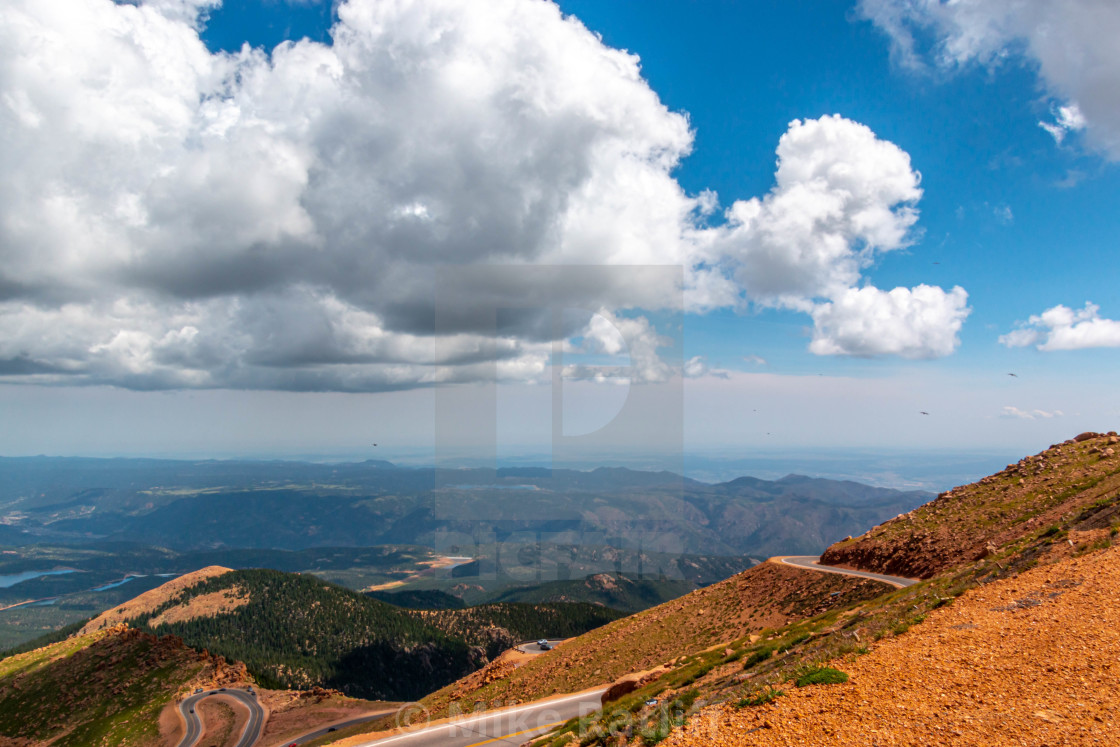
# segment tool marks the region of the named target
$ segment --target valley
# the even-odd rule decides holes
[[[286,734],[306,745],[366,745],[388,736],[396,743],[452,747],[510,735],[543,746],[753,743],[759,728],[785,730],[811,742],[838,729],[862,729],[874,719],[804,732],[799,714],[805,708],[849,708],[846,694],[839,701],[791,683],[823,673],[872,688],[885,676],[875,662],[931,654],[911,653],[913,646],[935,646],[953,631],[984,631],[1000,619],[974,608],[974,598],[1005,615],[1050,606],[1060,617],[1078,599],[1085,574],[1111,573],[1112,542],[1120,525],[1120,462],[1107,452],[1117,435],[1089,433],[1024,459],[999,473],[947,492],[856,535],[833,543],[819,556],[784,553],[702,586],[615,570],[526,585],[484,571],[487,562],[498,568],[497,551],[436,563],[433,549],[423,547],[308,549],[297,559],[283,551],[252,550],[253,556],[338,566],[378,557],[405,585],[364,594],[309,573],[213,566],[177,576],[71,629],[58,631],[6,659],[9,676],[0,675],[0,709],[26,707],[25,698],[57,681],[60,651],[73,650],[94,661],[103,645],[139,647],[136,654],[110,654],[133,677],[161,671],[147,688],[150,714],[176,708],[198,687],[254,687],[265,704],[295,697],[301,717],[263,716],[264,737],[287,722]],[[407,737],[395,731],[403,714],[385,702],[418,701],[415,725],[435,719],[434,727]],[[160,551],[127,545],[132,557],[174,562],[224,551]],[[29,546],[29,558],[11,558],[13,569],[53,554],[92,553],[90,546],[64,545],[51,548]],[[48,719],[15,732],[0,717],[0,735],[45,735],[71,718]],[[1068,716],[1040,692],[1025,694],[1058,729]],[[492,583],[471,591],[490,598],[475,605],[454,592],[473,580]],[[114,716],[76,708],[74,720],[105,722],[115,735]],[[516,644],[541,638],[557,641],[552,650],[517,653]],[[976,711],[948,732],[995,721],[994,712]],[[75,572],[23,580],[13,585],[69,583]],[[942,666],[965,690],[989,687],[987,679],[963,680]],[[718,558],[698,556],[686,567],[719,569]],[[1103,722],[1110,723],[1109,699],[1093,698]],[[585,558],[612,557],[610,548],[581,548]],[[915,711],[910,728],[941,728]],[[519,563],[541,563],[522,546]],[[970,645],[995,645],[978,632]],[[643,551],[637,559],[644,567],[654,556]],[[116,592],[143,580],[138,579],[106,590]],[[1095,650],[1114,644],[1096,637]]]
[[[668,473],[605,468],[585,472],[531,468],[441,470],[397,467],[386,461],[334,464],[116,459],[0,458],[0,542],[12,542],[0,555],[0,576],[53,572],[0,587],[0,649],[16,647],[40,635],[89,618],[170,578],[212,565],[239,569],[262,568],[308,573],[352,589],[446,593],[468,605],[507,601],[586,601],[633,613],[732,576],[774,553],[820,552],[829,542],[918,505],[930,495],[792,475],[775,481],[744,478],[710,485]]]
[[[1099,656],[1120,656],[1120,645],[1108,620],[1117,607],[1107,581],[1116,565],[1120,465],[1107,451],[1116,434],[1087,434],[1026,458],[995,475],[951,491],[914,512],[830,548],[831,554],[889,537],[901,568],[918,568],[927,561],[925,533],[933,516],[960,526],[956,546],[980,549],[942,561],[942,569],[924,580],[904,577],[891,586],[771,561],[724,582],[589,633],[532,662],[471,677],[423,700],[435,716],[453,703],[498,705],[577,689],[589,682],[635,682],[599,711],[567,722],[533,743],[539,747],[574,745],[834,744],[838,733],[857,743],[891,734],[902,741],[924,733],[930,741],[960,744],[1019,743],[1006,733],[1007,710],[983,706],[1018,693],[1031,705],[1030,722],[1057,739],[1082,726],[1102,736],[1115,727],[1117,708],[1109,672],[1084,705],[1095,712],[1089,725],[1052,697],[1052,683],[1065,683],[1082,693]],[[1061,645],[1061,626],[1035,640],[1034,627],[1051,620],[1077,620],[1091,644]],[[815,599],[806,593],[829,576],[839,583],[877,584],[862,597],[836,600],[834,589]],[[726,599],[768,600],[765,620],[756,609],[736,613],[736,603],[719,602],[721,587],[743,589]],[[880,703],[877,717],[850,719],[852,704]],[[785,607],[786,620],[774,616],[775,594],[784,585],[788,599],[801,603]],[[1003,543],[993,543],[987,517],[995,510],[1001,517]],[[1091,573],[1105,585],[1071,596]],[[655,634],[673,631],[643,657],[641,650]],[[373,737],[355,735],[337,744],[364,745]],[[1064,664],[1045,662],[1064,649],[1070,657]],[[808,682],[833,680],[849,684],[814,686]],[[946,718],[942,701],[953,704],[954,717]],[[924,647],[941,645],[940,653],[922,653]],[[909,719],[888,715],[906,707]],[[946,649],[946,635],[961,643]],[[862,572],[883,573],[874,563]],[[773,573],[791,574],[782,583]]]

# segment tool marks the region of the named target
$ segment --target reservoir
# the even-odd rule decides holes
[[[75,569],[60,569],[62,570],[40,571],[28,571],[16,574],[0,575],[0,588],[8,588],[22,582],[43,576],[64,574],[75,572]]]

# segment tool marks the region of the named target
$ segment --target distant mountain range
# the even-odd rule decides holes
[[[671,473],[602,468],[589,471],[532,468],[439,470],[399,468],[384,460],[345,464],[51,458],[0,458],[0,544],[23,545],[35,543],[138,542],[182,551],[212,548],[282,548],[292,550],[318,546],[420,545],[473,556],[479,547],[535,545],[612,546],[652,553],[763,556],[782,553],[815,553],[844,536],[857,533],[931,499],[932,494],[793,475],[772,481],[748,477],[710,485]],[[518,553],[512,551],[501,561],[509,565]]]

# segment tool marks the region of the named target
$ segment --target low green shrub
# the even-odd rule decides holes
[[[735,705],[739,708],[761,706],[785,695],[785,692],[768,686],[767,688],[759,690],[737,701]]]
[[[686,711],[691,708],[700,693],[698,689],[693,688],[675,698],[673,704],[673,710],[681,710]]]
[[[660,721],[644,727],[639,730],[639,734],[642,739],[644,745],[649,746],[656,745],[665,739],[672,730],[673,724],[666,721]]]
[[[709,663],[701,666],[680,683],[681,686],[688,686],[707,675],[714,667],[714,663]]]
[[[795,686],[801,687],[824,684],[839,684],[847,682],[849,678],[847,674],[841,671],[828,667],[815,667],[801,675],[795,681]]]
[[[781,644],[776,650],[778,654],[784,653],[801,643],[807,640],[811,637],[811,633],[804,633],[794,637],[790,640]]]
[[[724,664],[728,663],[732,663],[741,660],[746,653],[746,649],[738,649],[740,650],[735,650],[730,654],[724,657],[725,658],[720,662]]]
[[[773,654],[774,649],[768,646],[757,650],[744,660],[743,669],[749,669],[760,663],[769,659]]]

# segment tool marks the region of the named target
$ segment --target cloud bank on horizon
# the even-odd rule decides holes
[[[264,52],[210,53],[198,36],[204,13],[220,0],[147,0],[129,5],[103,0],[11,0],[0,9],[0,120],[6,145],[0,157],[0,373],[6,381],[113,385],[136,389],[193,388],[382,391],[488,378],[529,381],[544,374],[556,335],[537,306],[540,288],[472,273],[438,293],[458,325],[435,332],[433,313],[436,271],[445,267],[680,266],[683,277],[674,288],[635,270],[550,289],[550,299],[588,313],[558,334],[594,340],[596,318],[629,327],[638,377],[663,378],[657,332],[645,316],[676,297],[690,314],[754,306],[797,310],[813,322],[812,354],[933,358],[953,353],[969,309],[962,287],[875,288],[863,275],[879,256],[911,245],[922,189],[907,152],[841,115],[793,121],[778,143],[775,185],[767,195],[734,201],[722,212],[715,193],[687,194],[672,174],[694,145],[688,117],[665,107],[641,75],[638,57],[609,46],[551,3],[512,0],[379,3],[355,0],[340,4],[330,46],[305,40]],[[516,312],[489,328],[472,312],[496,299]],[[708,370],[699,358],[684,372],[692,377]],[[1090,129],[1099,115],[1087,108]]]

